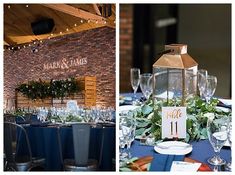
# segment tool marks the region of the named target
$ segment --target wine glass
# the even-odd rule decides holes
[[[132,101],[136,100],[136,94],[138,87],[140,83],[140,69],[138,68],[131,68],[130,72],[131,84],[132,87],[134,91],[134,100]]]
[[[223,117],[219,118],[212,117],[214,118],[208,118],[207,123],[207,134],[210,142],[214,150],[215,154],[213,157],[208,159],[208,163],[209,163],[216,166],[225,164],[227,162],[219,156],[220,151],[227,139],[227,118]]]
[[[197,82],[200,95],[200,97],[203,97],[203,93],[205,89],[206,82],[206,78],[208,74],[207,72],[208,71],[204,69],[200,69],[199,71],[198,69],[198,77]]]
[[[217,78],[215,76],[209,75],[206,77],[206,82],[204,92],[203,90],[203,94],[205,98],[207,103],[209,102],[211,98],[214,94],[216,89],[217,83]]]
[[[145,74],[141,74],[140,77],[140,87],[143,94],[146,99],[148,100],[153,90],[152,85],[152,74],[150,73],[143,73]]]
[[[127,112],[129,113],[123,113],[119,114],[120,119],[119,124],[119,133],[120,149],[120,159],[121,161],[125,161],[127,159],[131,158],[130,147],[131,147],[131,143],[133,142],[135,134],[135,120],[132,114],[132,113]],[[127,149],[125,149],[125,146],[127,146]]]
[[[227,128],[227,133],[228,141],[230,145],[231,150],[232,148],[232,124],[231,117]],[[225,167],[226,170],[231,171],[232,171],[232,163],[230,162],[228,162]]]

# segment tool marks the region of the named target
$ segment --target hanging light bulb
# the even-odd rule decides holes
[[[90,19],[88,19],[88,23],[90,23]]]
[[[69,31],[68,27],[67,29],[66,27],[66,31]]]
[[[12,6],[8,5],[8,9],[12,8],[10,7]]]
[[[31,46],[31,44],[27,45],[30,46]]]
[[[23,47],[26,48],[25,44]]]
[[[36,44],[35,40],[33,44]]]
[[[28,6],[30,5],[26,5],[26,8],[30,7]]]
[[[59,33],[62,34],[62,31]]]
[[[74,26],[76,27],[77,25],[75,22]]]
[[[49,35],[53,36],[55,34],[52,33]]]
[[[42,39],[41,41],[40,39],[40,43],[43,43]]]
[[[108,22],[105,20],[104,23],[105,24]]]
[[[20,49],[20,46],[18,46],[18,49]]]
[[[83,23],[83,22],[82,18],[80,22]]]

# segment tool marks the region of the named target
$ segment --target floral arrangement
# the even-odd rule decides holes
[[[207,103],[199,97],[197,96],[187,100],[186,104],[187,108],[187,136],[185,140],[187,142],[194,140],[207,139],[207,134],[206,130],[207,118],[213,113],[217,118],[221,116],[231,116],[231,110],[227,111],[224,111],[216,108],[217,104],[220,103],[218,99],[214,98],[208,103]],[[150,98],[142,107],[137,109],[135,113],[137,123],[136,130],[136,137],[140,137],[151,133],[155,138],[155,140],[161,140],[161,106],[180,106],[180,100],[175,99],[167,101],[158,101],[154,104],[152,99]]]
[[[63,99],[63,98],[78,92],[80,91],[80,89],[77,82],[75,78],[68,78],[70,79],[60,80],[51,80],[50,82],[42,81],[40,78],[39,81],[30,81],[27,83],[20,84],[16,89],[17,91],[22,93],[25,96],[32,100],[49,98],[50,97],[55,98],[59,98]]]

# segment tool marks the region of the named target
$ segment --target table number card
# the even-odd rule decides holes
[[[175,137],[180,138],[186,138],[186,107],[162,107],[162,138],[173,138]]]

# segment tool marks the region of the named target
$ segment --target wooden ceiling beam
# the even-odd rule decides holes
[[[93,7],[96,13],[96,14],[101,16],[101,13],[97,5],[98,4],[93,4]]]
[[[41,4],[44,6],[61,12],[77,17],[87,20],[106,20],[106,18],[104,18],[101,16],[85,11],[74,7],[69,5],[63,4]]]
[[[17,43],[15,42],[10,38],[5,35],[4,36],[4,43],[7,43],[9,45],[17,45]]]

